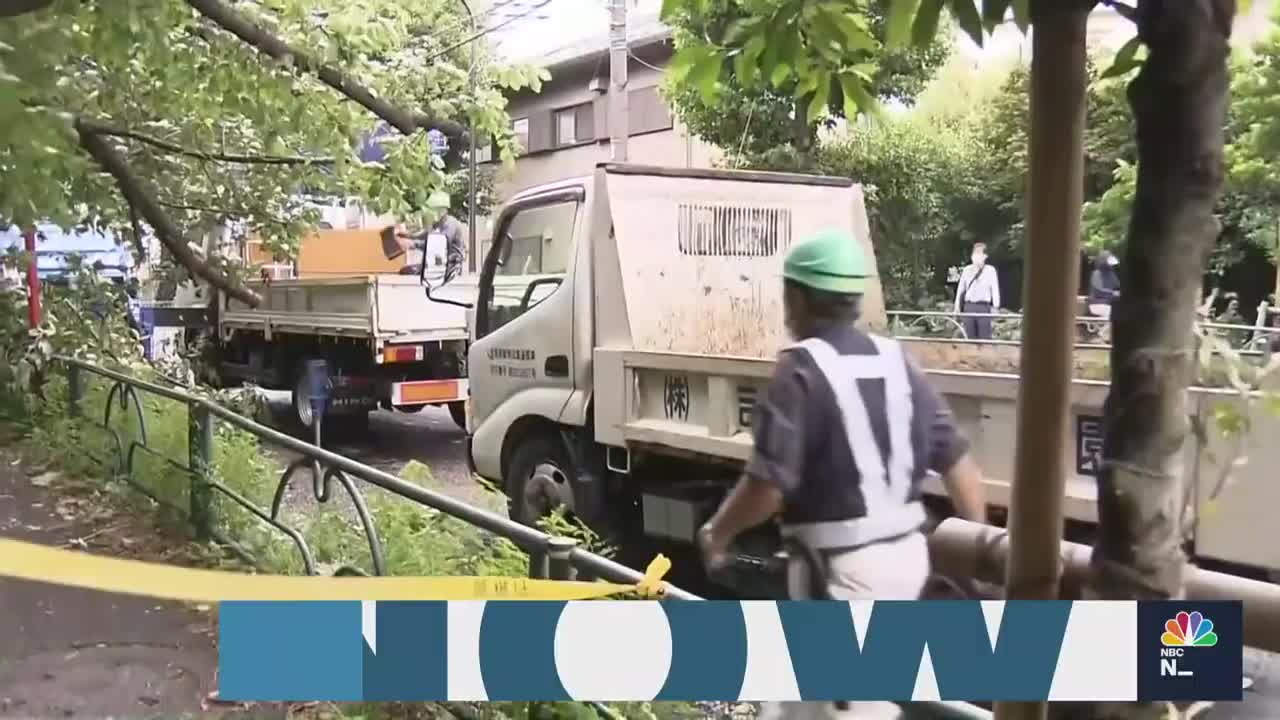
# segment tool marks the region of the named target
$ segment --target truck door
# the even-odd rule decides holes
[[[507,208],[497,221],[495,235],[482,269],[475,319],[475,341],[469,350],[468,371],[471,391],[472,435],[484,435],[483,423],[506,401],[519,393],[527,396],[515,417],[535,413],[555,420],[574,389],[573,324],[574,297],[573,282],[574,237],[581,222],[582,188],[571,188],[520,200]]]

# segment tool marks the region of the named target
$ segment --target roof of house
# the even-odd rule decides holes
[[[519,58],[520,61],[538,64],[553,72],[557,70],[595,60],[606,55],[609,50],[608,28],[602,28],[601,32],[576,40],[543,53],[528,57]],[[671,29],[660,20],[656,13],[637,13],[628,17],[627,25],[628,45],[632,50],[669,41],[672,35]]]

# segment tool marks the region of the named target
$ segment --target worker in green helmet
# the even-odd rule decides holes
[[[855,330],[863,294],[875,271],[856,240],[849,232],[834,230],[819,233],[794,246],[784,261],[783,282],[785,324],[796,343],[780,352],[772,379],[753,410],[754,451],[743,478],[700,532],[699,541],[711,570],[727,564],[727,548],[736,536],[777,516],[789,550],[788,591],[793,598],[831,597],[838,599],[915,599],[923,589],[930,568],[922,529],[927,519],[921,500],[921,484],[929,470],[941,475],[960,517],[985,522],[981,473],[946,403],[896,341]]]
[[[426,213],[429,226],[414,236],[400,229],[396,235],[406,253],[406,266],[402,273],[418,274],[422,272],[422,263],[426,264],[426,276],[438,278],[440,284],[446,283],[461,273],[465,259],[466,245],[464,226],[449,212],[451,204],[450,196],[441,190],[429,194],[426,206]]]

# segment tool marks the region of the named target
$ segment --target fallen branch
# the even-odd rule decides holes
[[[335,161],[331,158],[322,157],[312,158],[300,156],[248,155],[211,152],[189,149],[176,144],[134,131],[110,126],[86,119],[82,122],[92,133],[130,139],[149,145],[173,154],[177,154],[196,159],[242,164],[283,165],[331,165]]]
[[[6,18],[18,16],[43,9],[51,5],[53,0],[3,0],[0,4],[0,17]]]
[[[325,84],[368,110],[407,136],[421,129],[435,129],[456,140],[465,141],[468,135],[462,124],[453,121],[434,118],[422,113],[411,112],[391,103],[338,68],[325,64],[318,59],[291,45],[248,19],[222,0],[186,0],[187,4],[209,20],[271,58],[288,63],[299,70],[315,76]]]
[[[175,259],[195,275],[230,296],[255,308],[262,301],[259,295],[218,270],[196,255],[183,238],[183,233],[168,216],[145,181],[134,173],[118,150],[113,148],[106,135],[94,131],[93,124],[77,118],[74,124],[81,146],[115,182],[128,203],[137,209]]]

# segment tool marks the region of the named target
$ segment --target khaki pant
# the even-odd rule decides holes
[[[927,542],[923,534],[917,532],[895,541],[874,544],[851,552],[831,557],[827,561],[827,590],[832,599],[842,601],[865,600],[917,600],[924,589],[930,570]],[[759,720],[843,719],[898,720],[903,712],[896,704],[888,702],[850,702],[843,711],[832,702],[772,702],[764,704]],[[789,596],[794,599],[807,599],[810,586],[809,566],[802,559],[792,559],[788,565],[787,582]]]

